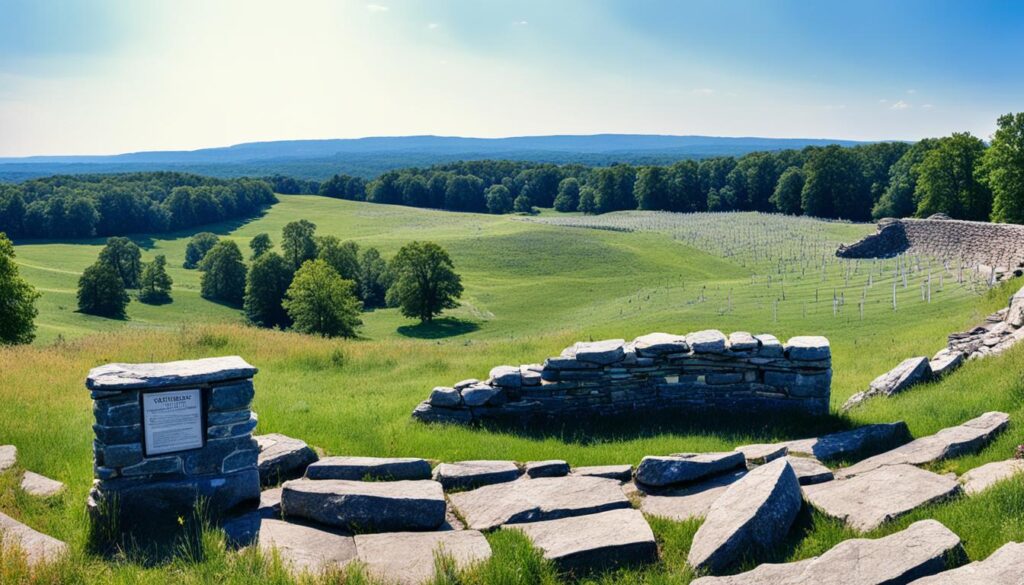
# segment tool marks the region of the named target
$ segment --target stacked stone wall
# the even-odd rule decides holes
[[[740,412],[783,410],[819,415],[829,412],[831,361],[829,341],[822,337],[796,337],[783,344],[773,336],[738,332],[727,336],[715,329],[684,335],[652,333],[628,343],[621,339],[578,343],[540,364],[494,367],[486,381],[469,379],[449,387],[438,387],[413,412],[414,418],[429,422],[467,423],[492,419],[521,421],[539,419],[568,420],[580,416],[605,416],[676,409],[684,411],[713,409]]]

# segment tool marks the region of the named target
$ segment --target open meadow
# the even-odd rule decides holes
[[[240,311],[199,297],[199,272],[181,268],[190,232],[133,238],[143,249],[143,261],[164,253],[174,283],[172,303],[150,307],[133,300],[123,322],[75,313],[78,274],[95,260],[103,241],[15,242],[20,274],[41,291],[38,339],[32,346],[0,348],[0,441],[19,447],[19,469],[0,474],[0,510],[73,545],[69,561],[34,575],[37,582],[200,583],[290,583],[281,566],[254,553],[229,554],[212,534],[198,558],[150,568],[131,562],[108,564],[86,554],[85,496],[92,482],[90,398],[82,383],[89,368],[112,361],[149,362],[238,354],[259,368],[253,409],[259,414],[258,434],[278,432],[303,439],[328,454],[424,457],[440,461],[471,459],[564,459],[574,466],[639,462],[644,455],[733,449],[737,445],[801,437],[873,422],[906,421],[915,437],[925,435],[995,409],[1011,414],[1011,428],[979,454],[945,461],[935,470],[962,472],[984,462],[1007,459],[1024,439],[1024,348],[969,364],[943,380],[918,387],[896,398],[875,400],[845,416],[836,413],[845,400],[907,356],[931,355],[945,346],[947,334],[969,328],[1003,306],[1020,285],[1016,280],[990,289],[982,278],[926,257],[859,262],[834,258],[835,247],[873,232],[874,226],[759,214],[657,214],[625,212],[599,216],[499,216],[445,212],[302,196],[285,196],[257,220],[205,227],[247,249],[249,239],[265,231],[278,243],[285,223],[304,218],[317,224],[317,233],[378,248],[387,259],[409,240],[433,240],[448,249],[465,287],[462,305],[431,325],[417,325],[391,308],[365,313],[359,339],[324,339],[245,326]],[[762,417],[712,421],[677,416],[531,430],[429,426],[411,421],[409,414],[433,387],[472,377],[484,378],[493,365],[539,362],[577,340],[633,337],[653,331],[683,333],[710,328],[771,333],[783,340],[796,334],[828,336],[833,353],[832,416],[815,421]],[[1014,480],[976,497],[928,507],[871,533],[889,534],[922,517],[936,517],[960,536],[971,558],[983,558],[1006,541],[1024,539],[1024,480]],[[555,583],[561,580],[515,533],[489,535],[496,556],[484,566],[439,583]],[[689,583],[684,557],[699,523],[651,519],[664,561],[650,568],[586,577],[584,583]],[[817,555],[854,533],[834,521],[811,512],[800,519],[799,536],[776,554],[779,561]],[[15,489],[19,470],[28,468],[67,483],[70,489],[54,502],[38,502]],[[0,559],[0,581],[27,579],[10,557]]]

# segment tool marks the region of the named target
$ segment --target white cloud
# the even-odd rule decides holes
[[[911,106],[910,104],[902,100],[898,100],[897,102],[893,103],[890,109],[897,110],[904,110],[910,108]]]
[[[439,28],[440,24],[436,23],[428,23],[427,26],[427,28],[433,30]]]
[[[391,9],[387,6],[378,4],[371,4],[366,4],[366,9],[371,12],[387,12]]]
[[[529,24],[528,21],[524,20],[519,20],[521,21],[514,21],[512,24],[515,26],[526,26]]]

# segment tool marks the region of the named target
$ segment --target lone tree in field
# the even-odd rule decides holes
[[[194,269],[199,267],[206,254],[218,243],[219,239],[215,234],[208,232],[202,232],[193,235],[188,244],[186,250],[186,258],[183,267],[187,269]]]
[[[124,237],[110,237],[99,255],[99,262],[105,263],[111,266],[118,274],[122,278],[125,288],[133,289],[138,288],[142,271],[141,250],[133,241]]]
[[[292,322],[282,304],[286,293],[292,280],[293,273],[287,262],[276,252],[269,252],[261,255],[254,260],[247,274],[243,308],[246,315],[250,322],[265,327],[286,327]]]
[[[359,317],[361,305],[355,295],[354,282],[343,279],[324,259],[309,260],[300,267],[286,293],[283,305],[293,322],[293,328],[300,332],[331,337],[337,336],[352,337],[356,335],[356,330],[362,323]]]
[[[273,243],[269,235],[265,233],[259,233],[250,240],[249,246],[252,252],[251,260],[256,260],[264,254],[270,251],[273,247]]]
[[[13,245],[4,233],[0,232],[0,345],[29,343],[35,338],[35,327],[34,320],[38,312],[34,303],[41,295],[20,276],[17,266],[14,261],[15,253]]]
[[[200,267],[204,272],[201,279],[201,296],[208,299],[217,300],[236,305],[242,304],[246,281],[246,269],[240,249],[234,241],[226,240],[220,242],[207,253]]]
[[[90,267],[86,268],[79,280],[77,296],[79,312],[112,318],[123,318],[125,314],[125,309],[130,300],[121,277],[109,263],[98,261]]]
[[[157,255],[153,261],[145,264],[140,281],[139,300],[144,303],[153,304],[165,303],[171,301],[170,293],[173,281],[166,271],[166,259],[164,255]]]
[[[317,248],[314,236],[316,225],[306,220],[300,220],[284,225],[282,239],[282,249],[285,260],[289,262],[293,270],[298,270],[305,261],[315,258],[317,254]]]
[[[444,310],[458,306],[457,299],[461,297],[463,290],[460,277],[454,270],[453,264],[447,252],[437,244],[432,242],[413,242],[402,247],[392,262],[391,271],[395,279],[387,294],[388,305],[400,307],[402,315],[412,318],[417,318],[424,323],[429,323]]]

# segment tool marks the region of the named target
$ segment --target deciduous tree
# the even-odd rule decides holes
[[[0,344],[17,344],[30,343],[35,337],[35,327],[34,320],[38,313],[35,302],[41,295],[20,276],[17,265],[14,260],[15,256],[14,246],[4,233],[0,232]]]
[[[282,245],[283,257],[292,267],[293,271],[298,269],[305,261],[315,258],[317,253],[315,238],[316,225],[306,220],[299,220],[288,223],[284,226],[282,234]]]
[[[134,289],[139,287],[139,281],[142,271],[141,250],[133,241],[124,237],[112,237],[107,240],[105,247],[99,253],[99,261],[110,265],[118,274],[122,278],[125,288]]]
[[[220,242],[207,253],[200,266],[203,271],[201,279],[201,295],[205,298],[224,302],[240,306],[243,300],[246,281],[246,268],[243,262],[243,256],[237,244],[231,240],[225,240]]]
[[[353,337],[361,323],[359,316],[361,306],[354,292],[354,282],[343,279],[332,267],[322,260],[316,259],[305,262],[296,273],[294,278],[286,293],[283,305],[293,322],[294,329],[301,332],[330,337],[338,336]]]
[[[421,322],[428,323],[445,310],[456,307],[463,291],[460,277],[454,270],[454,266],[447,252],[440,246],[432,242],[413,242],[402,247],[392,261],[391,270],[395,280],[387,294],[388,305],[398,306],[405,317],[418,318]]]
[[[993,193],[993,201],[992,220],[1000,222],[1024,223],[1024,113],[1002,115],[998,120],[998,128],[983,158],[981,170],[982,177]]]
[[[121,277],[113,267],[107,262],[98,261],[91,266],[86,268],[79,280],[77,294],[78,308],[80,312],[90,314],[112,318],[124,318],[126,308],[130,300]]]
[[[173,281],[166,271],[166,259],[164,255],[157,255],[152,262],[145,263],[140,280],[139,297],[140,302],[153,304],[169,302]]]
[[[285,295],[291,283],[293,274],[290,265],[276,252],[267,252],[256,258],[247,272],[243,309],[250,322],[265,327],[286,327],[292,323],[283,305]]]
[[[218,243],[219,239],[215,234],[208,232],[201,232],[192,236],[186,248],[185,260],[183,267],[187,269],[193,269],[198,268],[206,254]]]

